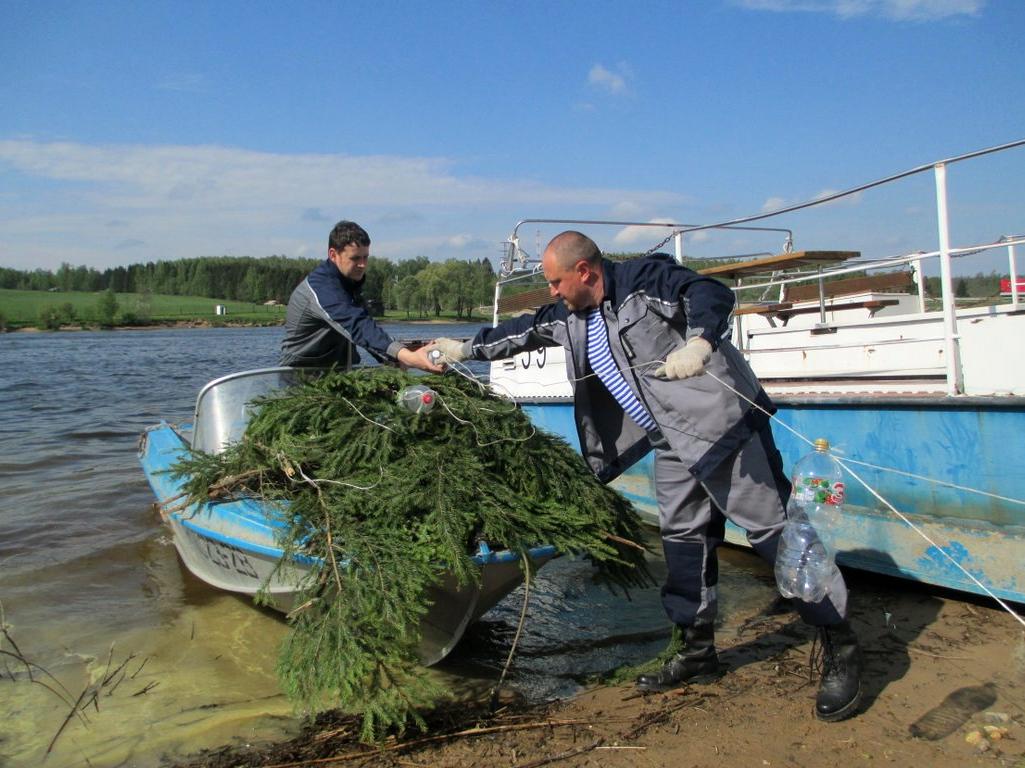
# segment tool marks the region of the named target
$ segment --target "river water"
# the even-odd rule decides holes
[[[136,459],[137,440],[146,427],[161,421],[190,422],[196,394],[205,382],[231,372],[275,365],[282,328],[214,328],[108,332],[0,334],[0,603],[8,636],[0,638],[0,766],[79,766],[157,766],[162,760],[225,744],[267,740],[295,733],[298,721],[289,702],[279,693],[274,670],[277,648],[288,628],[279,616],[206,586],[184,570],[153,506],[154,499]],[[664,646],[666,625],[657,588],[633,592],[629,601],[593,585],[588,564],[564,557],[543,568],[532,591],[524,634],[507,680],[511,687],[531,699],[571,695],[585,675],[650,657]],[[433,670],[457,689],[487,690],[502,669],[519,617],[523,592],[514,593],[477,624],[447,660]],[[773,599],[772,574],[747,552],[725,552],[720,578],[723,621],[753,612]],[[399,339],[472,335],[478,326],[397,324],[385,327]],[[82,693],[93,704],[67,719]],[[31,674],[12,654],[31,661]]]

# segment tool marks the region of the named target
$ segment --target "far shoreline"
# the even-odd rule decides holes
[[[64,333],[110,331],[145,331],[191,329],[254,328],[283,327],[285,323],[252,323],[243,321],[233,322],[212,322],[205,320],[184,320],[171,322],[160,322],[143,325],[120,325],[108,326],[92,325],[88,326],[76,325],[67,325],[54,329],[47,329],[34,326],[26,326],[0,329],[0,333],[26,333],[30,334],[41,333]],[[375,321],[379,323],[419,325],[468,324],[484,324],[490,321],[485,318],[458,319],[446,318],[402,319],[376,317]]]

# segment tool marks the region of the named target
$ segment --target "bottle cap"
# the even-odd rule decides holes
[[[817,438],[814,442],[814,446],[816,450],[821,451],[828,451],[830,446],[828,441],[824,438]]]

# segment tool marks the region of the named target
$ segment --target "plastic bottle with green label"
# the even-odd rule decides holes
[[[828,441],[821,438],[815,441],[815,450],[805,456],[795,465],[792,477],[793,489],[787,509],[787,520],[778,547],[775,566],[775,576],[781,594],[807,602],[818,602],[825,598],[838,570],[835,561],[834,538],[845,498],[845,484],[840,466],[830,454]]]

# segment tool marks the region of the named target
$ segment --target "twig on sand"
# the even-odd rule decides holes
[[[520,764],[517,768],[538,768],[545,765],[562,760],[568,759],[602,747],[605,738],[600,738],[591,744],[556,755],[538,759],[529,763]]]
[[[263,768],[298,768],[302,766],[325,765],[335,762],[343,762],[366,758],[434,743],[482,735],[513,731],[550,727],[560,727],[590,724],[589,720],[573,719],[571,720],[547,720],[534,722],[470,728],[455,732],[394,743],[372,749],[345,753],[333,756],[269,765]],[[340,729],[341,734],[346,729]]]
[[[76,715],[82,717],[81,709],[84,709],[82,702],[89,690],[88,686],[87,688],[83,690],[78,699],[74,704],[55,734],[52,738],[46,750],[46,754],[50,754],[58,739],[72,718]]]
[[[658,723],[663,722],[672,714],[677,711],[689,707],[696,706],[704,701],[704,697],[699,696],[694,700],[684,700],[669,707],[658,711],[644,718],[631,729],[622,735],[622,739],[630,740],[635,738],[650,727]]]
[[[907,644],[906,650],[910,652],[927,656],[938,659],[949,660],[960,660],[969,661],[973,659],[971,657],[947,655],[933,653]]]

